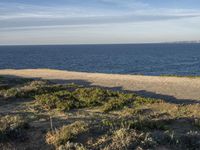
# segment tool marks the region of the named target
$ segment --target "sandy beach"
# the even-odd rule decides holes
[[[73,72],[69,71],[65,71],[45,69],[28,69],[24,70],[0,70],[0,75],[5,75],[22,77],[33,78],[49,79],[61,83],[66,83],[66,82],[70,83],[72,82],[82,84],[88,86],[98,86],[110,88],[118,90],[122,90],[133,91],[138,94],[145,96],[156,98],[161,98],[165,100],[172,101],[179,103],[188,103],[193,102],[198,103],[198,100],[200,100],[200,78],[176,77],[166,77],[152,76],[130,75],[109,74],[93,73]]]

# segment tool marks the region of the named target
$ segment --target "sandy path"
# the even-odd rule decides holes
[[[80,83],[88,85],[94,85],[98,86],[109,87],[119,89],[134,91],[145,96],[150,96],[158,98],[162,98],[168,100],[176,101],[181,100],[180,102],[188,101],[193,100],[200,100],[200,78],[165,77],[160,77],[133,75],[126,75],[110,74],[88,73],[73,72],[65,71],[54,70],[44,69],[30,69],[26,70],[0,70],[0,75],[10,75],[24,77],[33,77],[47,79],[51,79],[61,81]]]

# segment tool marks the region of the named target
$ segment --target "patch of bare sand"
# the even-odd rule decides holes
[[[120,90],[126,90],[133,91],[142,95],[147,96],[158,98],[161,98],[169,100],[175,100],[180,102],[183,101],[190,101],[194,100],[195,101],[200,100],[200,78],[175,77],[166,77],[152,76],[130,75],[110,74],[94,73],[90,73],[76,72],[56,70],[44,69],[28,69],[24,70],[0,70],[0,75],[4,75],[24,77],[33,78],[39,78],[53,80],[61,83],[68,82],[72,82],[86,85],[99,86],[117,89]]]

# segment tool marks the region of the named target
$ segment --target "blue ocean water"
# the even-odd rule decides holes
[[[39,68],[47,68],[74,71],[108,73],[131,74],[156,75],[167,75],[171,74],[176,75],[200,75],[200,44],[195,43],[187,44],[139,44],[105,45],[57,45],[35,46],[0,46],[0,69],[16,69]]]

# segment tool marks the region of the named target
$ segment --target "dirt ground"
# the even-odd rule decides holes
[[[171,102],[172,101],[178,103],[199,103],[198,100],[200,100],[200,78],[180,77],[172,77],[152,76],[130,75],[109,74],[91,73],[72,72],[66,71],[55,70],[45,69],[28,69],[26,70],[0,70],[0,75],[6,75],[24,77],[33,78],[37,78],[53,80],[60,83],[65,83],[69,82],[69,83],[73,82],[79,84],[83,84],[87,86],[95,86],[106,87],[118,90],[123,90],[132,91],[138,94],[148,97],[165,99]]]

